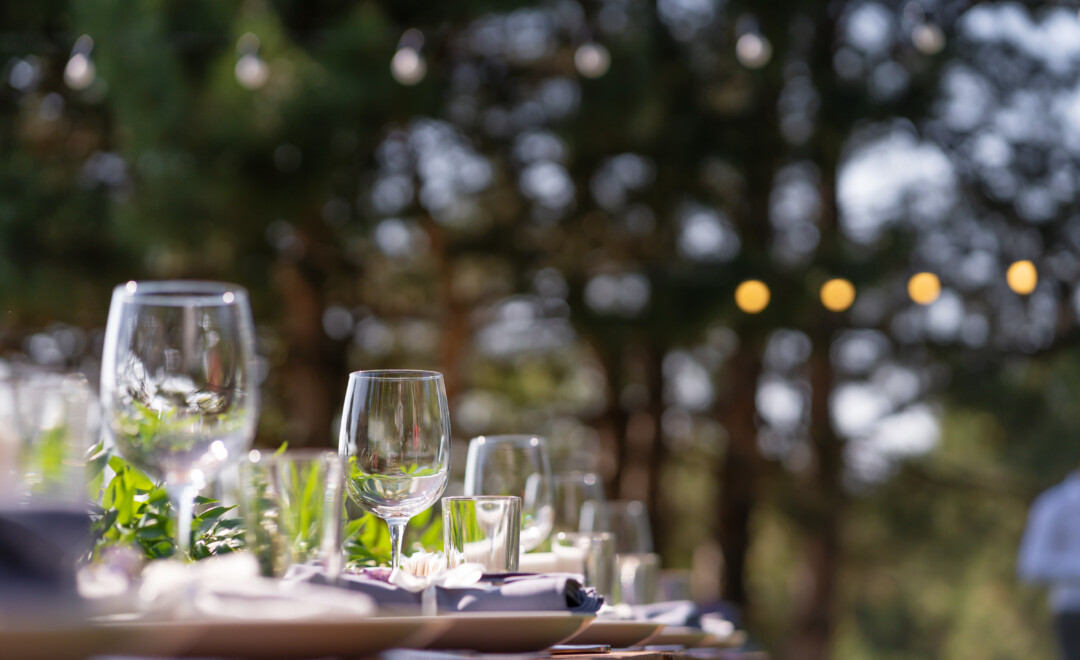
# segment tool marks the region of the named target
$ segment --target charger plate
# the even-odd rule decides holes
[[[614,648],[625,648],[644,645],[661,632],[665,625],[660,623],[630,620],[614,620],[598,619],[570,639],[566,644],[577,645],[589,645],[606,644]]]
[[[706,639],[707,635],[704,631],[698,628],[683,626],[665,626],[659,633],[648,641],[648,646],[681,646],[687,648],[693,648],[699,645]]]
[[[468,650],[486,653],[527,653],[539,651],[568,640],[595,620],[595,615],[558,612],[477,612],[438,615],[434,617],[396,617],[400,620],[429,620],[433,619],[447,623],[448,628],[425,644],[411,644],[411,648],[424,648],[434,650]]]
[[[124,641],[108,650],[112,653],[140,656],[163,657],[191,657],[246,658],[261,660],[284,660],[331,656],[369,656],[393,647],[425,643],[445,630],[449,625],[435,618],[371,618],[366,617],[326,620],[228,620],[116,623],[103,625],[101,629],[121,632]]]

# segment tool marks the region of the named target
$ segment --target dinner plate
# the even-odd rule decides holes
[[[478,612],[440,615],[432,618],[449,623],[449,628],[426,644],[414,647],[435,650],[467,650],[489,653],[524,653],[535,652],[566,641],[587,626],[596,618],[592,615],[578,614],[563,612],[515,612],[485,613]],[[425,617],[407,617],[411,619]]]
[[[410,618],[348,618],[328,620],[226,620],[120,623],[104,625],[103,629],[122,631],[126,639],[109,652],[131,655],[159,657],[195,657],[248,658],[262,660],[281,660],[330,656],[370,656],[389,648],[427,642],[448,626],[438,619]]]
[[[681,646],[687,648],[692,648],[697,646],[704,641],[707,635],[702,629],[683,626],[665,626],[660,632],[648,641],[648,646]]]
[[[746,643],[747,637],[747,632],[741,631],[735,631],[728,635],[724,636],[709,634],[696,646],[699,648],[715,648],[720,649],[741,647]]]
[[[614,648],[624,648],[644,645],[664,628],[663,624],[645,621],[625,620],[612,620],[598,619],[565,643],[573,645],[589,645],[606,644]]]
[[[26,660],[80,660],[88,656],[107,652],[114,648],[125,638],[123,631],[111,630],[83,624],[70,625],[26,626],[13,627],[0,626],[0,656],[7,658],[18,658]]]

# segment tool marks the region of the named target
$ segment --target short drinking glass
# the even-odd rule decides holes
[[[442,501],[444,524],[444,545],[448,563],[452,567],[466,562],[480,564],[487,572],[496,573],[516,572],[518,568],[521,500],[515,496],[444,497]]]

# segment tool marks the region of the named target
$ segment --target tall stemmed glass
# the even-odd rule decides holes
[[[178,281],[132,282],[114,289],[106,330],[101,377],[102,418],[122,456],[165,483],[178,517],[178,550],[183,557],[189,553],[194,500],[200,490],[228,464],[237,462],[250,447],[257,421],[258,393],[254,380],[255,343],[251,309],[245,288],[218,282]]]
[[[494,435],[474,437],[469,444],[464,490],[467,496],[517,496],[521,498],[521,525],[520,546],[524,553],[540,546],[551,533],[554,515],[553,509],[551,469],[545,439],[530,435]]]
[[[392,566],[396,569],[400,563],[402,537],[408,520],[433,505],[441,495],[447,483],[450,458],[450,428],[448,406],[442,374],[430,371],[383,370],[353,372],[350,376],[343,411],[339,440],[339,453],[345,466],[345,483],[347,492],[356,504],[387,522],[392,543]]]

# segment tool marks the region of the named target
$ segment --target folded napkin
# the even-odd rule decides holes
[[[19,508],[9,502],[0,501],[0,621],[8,621],[26,616],[32,617],[44,612],[52,616],[81,616],[81,605],[76,592],[75,572],[78,558],[87,551],[89,539],[89,515],[85,510],[57,508],[53,509]]]
[[[675,626],[682,626],[701,627],[701,615],[698,606],[692,601],[672,601],[633,606],[633,619],[641,620]]]
[[[195,619],[206,618],[225,619],[290,620],[313,619],[321,620],[362,617],[375,614],[375,603],[366,596],[314,584],[291,583],[260,577],[258,563],[253,554],[236,553],[188,564],[170,560],[151,563],[143,573],[139,596],[144,614],[151,617],[175,619]]]
[[[530,611],[586,613],[591,614],[598,611],[604,601],[593,589],[583,587],[577,576],[564,574],[533,575],[529,574],[484,575],[477,583],[467,586],[434,586],[436,607],[439,613],[456,612]],[[293,566],[286,576],[285,581],[304,581],[316,584],[334,584],[350,591],[365,594],[374,600],[380,608],[392,611],[416,611],[421,608],[423,595],[388,582],[388,572],[383,569],[368,570],[357,574],[346,574],[333,581],[315,566]]]

